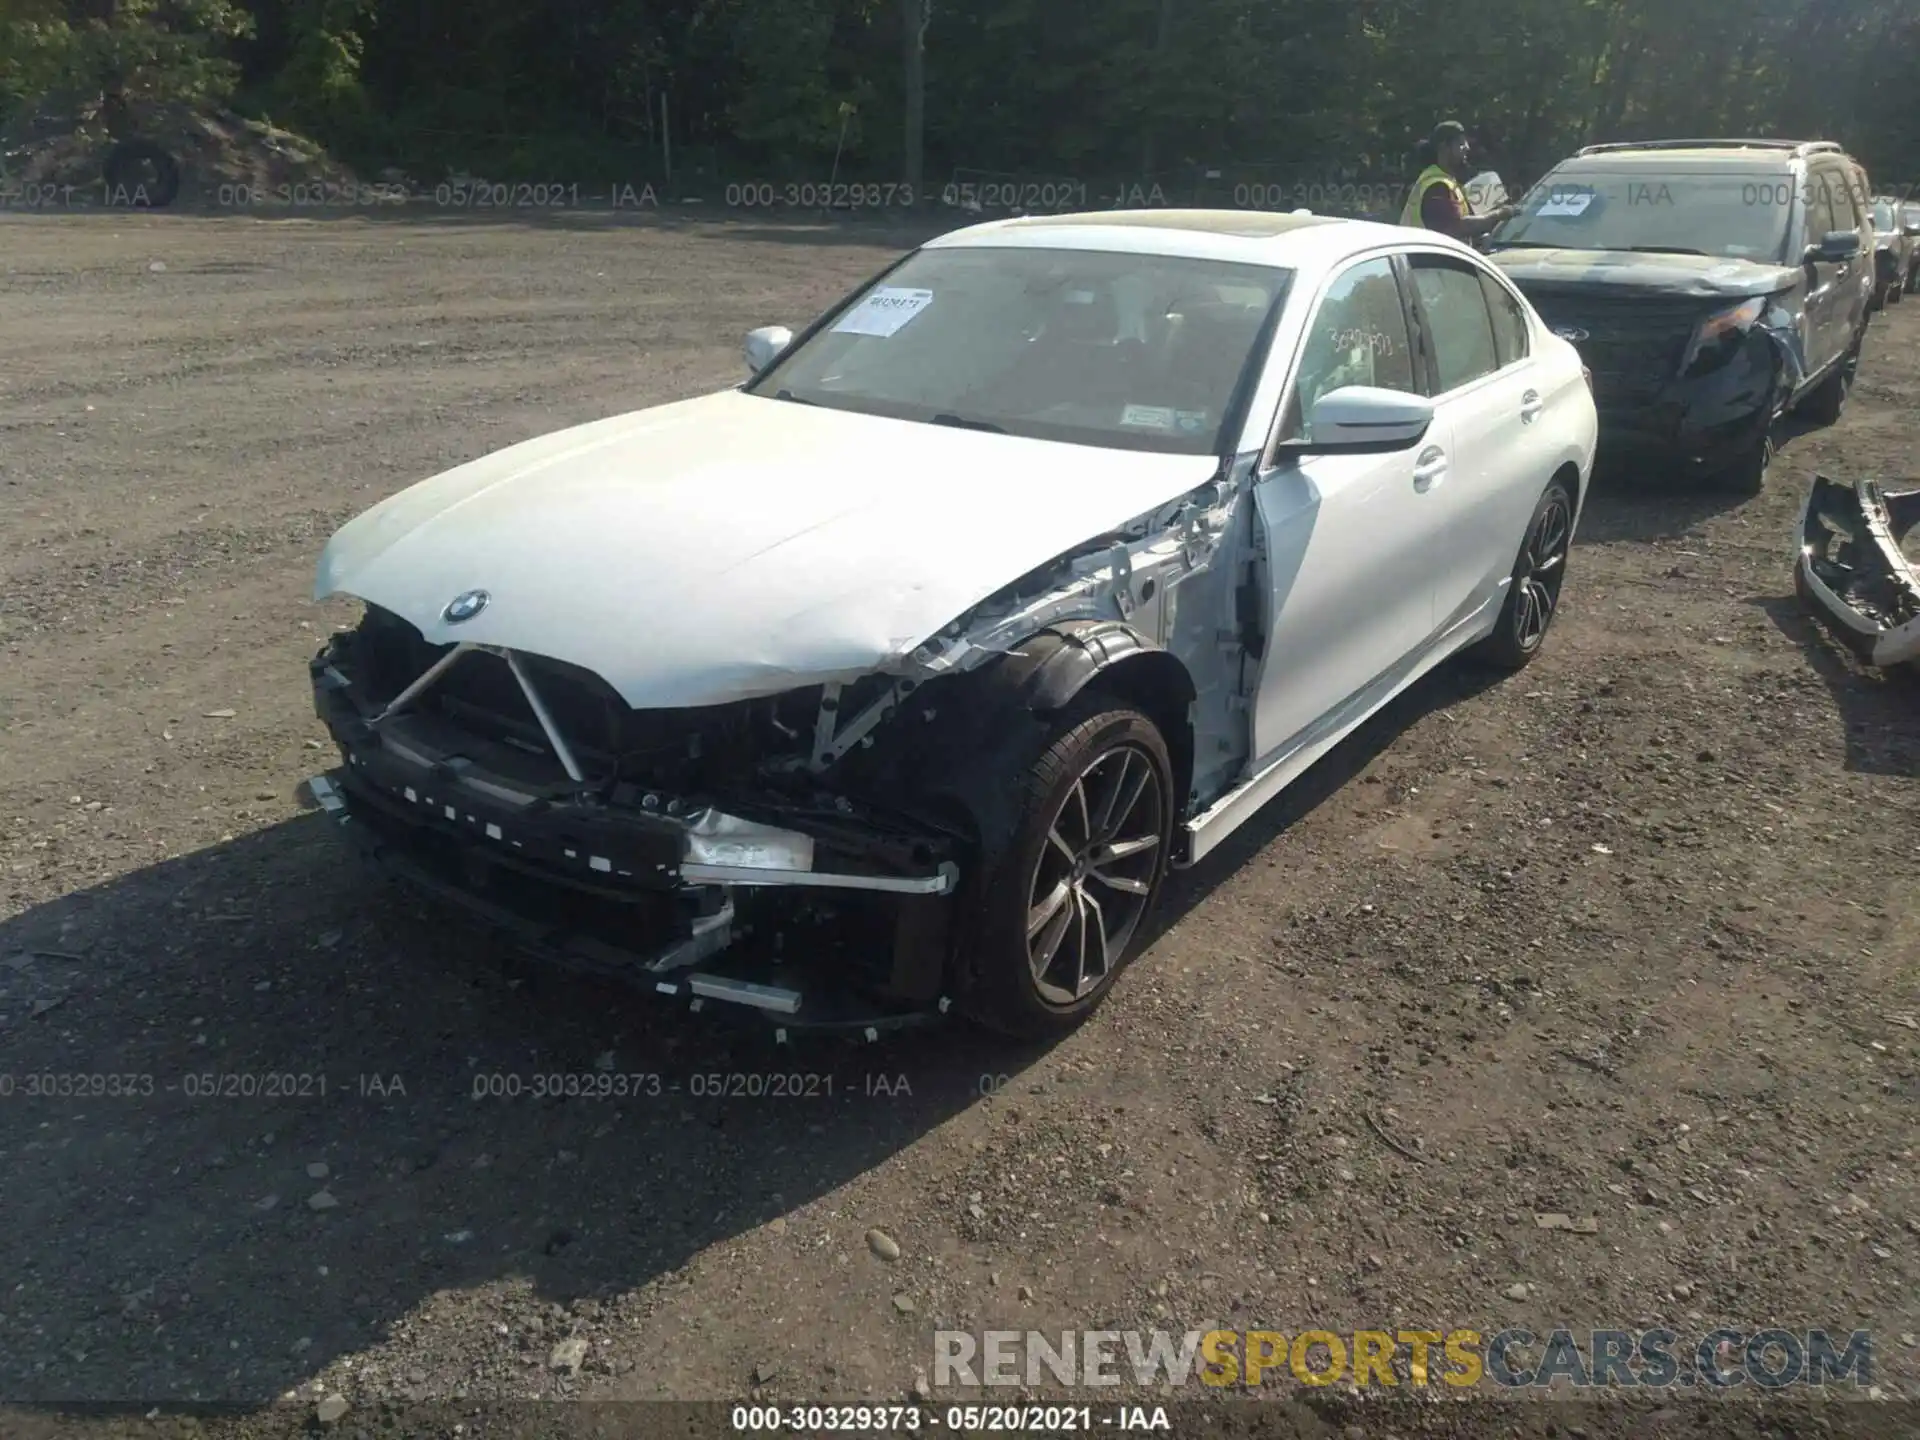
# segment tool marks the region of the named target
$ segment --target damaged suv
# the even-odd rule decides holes
[[[1603,458],[1678,462],[1683,470],[1743,493],[1759,490],[1773,453],[1778,418],[1795,408],[1820,425],[1838,420],[1857,367],[1873,291],[1873,226],[1863,174],[1836,143],[1758,140],[1675,140],[1589,146],[1551,170],[1523,199],[1519,213],[1492,233],[1487,248],[1557,333],[1576,344],[1594,375]]]
[[[1054,1033],[1081,1020],[1111,987],[1170,866],[1193,863],[1370,714],[1447,656],[1470,647],[1507,669],[1532,659],[1555,614],[1596,439],[1594,409],[1579,357],[1478,254],[1452,241],[1396,227],[1295,215],[1158,211],[1003,221],[949,234],[909,254],[802,332],[755,330],[744,386],[535,438],[406,489],[341,528],[320,558],[315,597],[354,596],[365,612],[312,660],[313,695],[343,762],[309,784],[324,808],[385,865],[544,955],[626,976],[690,1003],[735,1002],[787,1026],[881,1031],[957,1009],[1014,1034]]]

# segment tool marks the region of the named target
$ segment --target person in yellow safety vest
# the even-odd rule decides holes
[[[1423,167],[1411,188],[1399,222],[1403,225],[1435,230],[1470,244],[1516,213],[1518,208],[1509,204],[1484,215],[1475,213],[1459,178],[1469,175],[1470,149],[1465,128],[1455,120],[1442,121],[1422,147]]]

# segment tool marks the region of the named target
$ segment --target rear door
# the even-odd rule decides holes
[[[1847,320],[1847,340],[1841,350],[1850,348],[1852,336],[1863,322],[1872,303],[1877,280],[1876,242],[1869,185],[1864,171],[1857,164],[1849,163],[1841,167],[1845,180],[1843,192],[1835,201],[1836,223],[1839,228],[1851,228],[1860,238],[1859,264],[1853,269],[1857,282],[1857,303],[1849,308]]]
[[[1470,259],[1444,253],[1416,252],[1409,257],[1416,315],[1428,340],[1428,386],[1452,442],[1451,464],[1436,494],[1439,528],[1433,551],[1436,625],[1443,629],[1477,611],[1509,574],[1532,504],[1552,470],[1551,441],[1540,421],[1546,402],[1534,371],[1525,314],[1505,286]]]

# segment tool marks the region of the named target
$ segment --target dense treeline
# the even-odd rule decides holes
[[[1207,170],[1366,180],[1400,173],[1412,143],[1441,114],[1465,119],[1509,177],[1529,177],[1579,142],[1673,134],[1764,134],[1840,138],[1885,182],[1920,178],[1920,5],[1911,0],[0,0],[0,103],[123,87],[132,100],[214,98],[313,134],[356,163],[550,180],[657,177],[665,164],[734,176],[824,179],[837,160],[841,178],[903,179],[920,134],[928,178],[959,168],[1117,184]]]

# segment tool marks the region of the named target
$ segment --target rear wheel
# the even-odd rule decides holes
[[[1570,548],[1574,500],[1565,482],[1556,478],[1544,491],[1531,518],[1517,558],[1505,602],[1494,631],[1474,651],[1476,658],[1503,670],[1519,671],[1538,653],[1556,614]]]
[[[1148,716],[1116,700],[1091,695],[1064,715],[1048,746],[1023,774],[1005,778],[1019,789],[1018,820],[1000,851],[983,856],[966,926],[972,978],[964,1006],[973,1017],[994,1029],[1024,1038],[1057,1035],[1078,1026],[1104,999],[1128,959],[1142,920],[1157,897],[1167,864],[1174,815],[1172,770],[1165,741]]]

